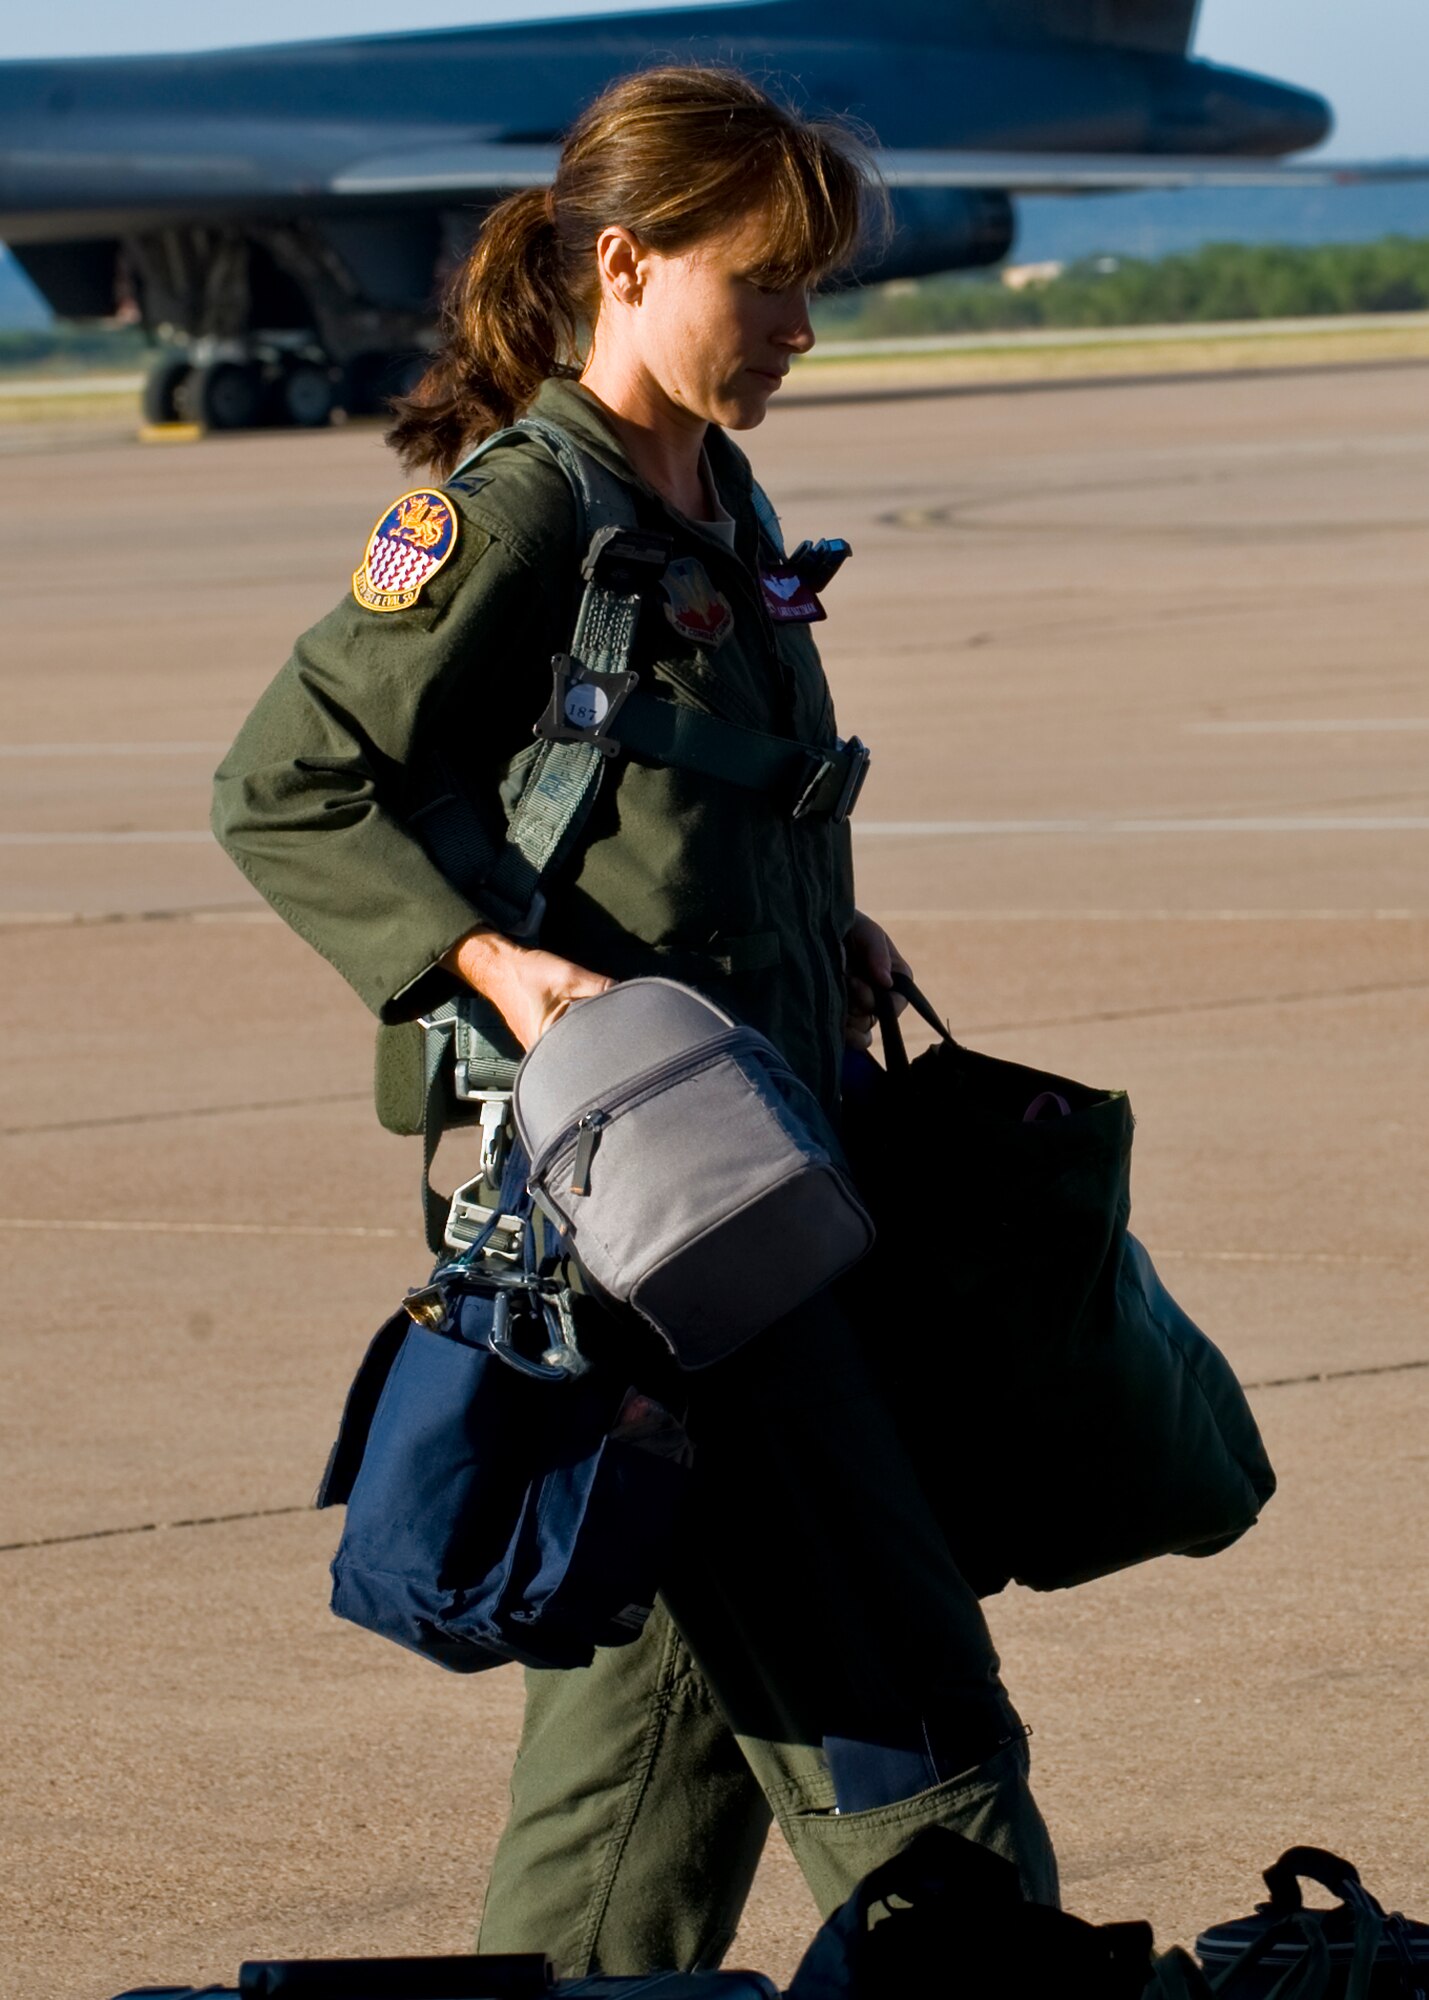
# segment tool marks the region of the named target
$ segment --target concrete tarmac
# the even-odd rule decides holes
[[[958,1031],[983,1048],[1130,1090],[1138,1116],[1135,1224],[1173,1288],[1247,1379],[1283,1484],[1259,1528],[1214,1561],[1164,1561],[1058,1597],[1012,1591],[989,1606],[1075,1911],[1095,1919],[1151,1917],[1164,1944],[1253,1906],[1262,1868],[1293,1841],[1343,1850],[1387,1903],[1429,1917],[1426,1633],[1429,1281],[1423,1218],[1429,1143],[1429,698],[1422,589],[1429,570],[1429,367],[783,406],[748,443],[791,536],[845,535],[855,547],[819,634],[843,722],[877,750],[858,824],[862,905],[886,921]],[[264,910],[205,834],[208,772],[291,641],[340,594],[399,478],[373,429],[45,455],[11,436],[3,492],[0,831],[4,1461],[0,1479],[6,1722],[0,1833],[4,1992],[32,2000],[98,2000],[130,1984],[231,1979],[242,1957],[466,1949],[501,1818],[522,1693],[515,1671],[459,1680],[330,1618],[325,1569],[338,1524],[307,1507],[364,1340],[426,1263],[417,1225],[417,1158],[371,1119],[369,1021],[334,973]],[[786,1977],[813,1924],[787,1854],[772,1843],[734,1957]],[[884,1338],[908,1338],[906,1303],[891,1302]]]

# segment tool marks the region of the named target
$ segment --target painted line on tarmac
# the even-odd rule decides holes
[[[39,1218],[0,1217],[0,1230],[23,1232],[206,1236],[363,1240],[367,1239],[408,1240],[415,1231],[383,1226],[333,1225],[295,1225],[166,1219]]]
[[[42,833],[38,832],[0,832],[0,847],[40,847],[44,846],[203,844],[213,846],[218,852],[218,844],[209,831],[185,830],[152,831],[126,830],[88,832],[66,831]]]
[[[208,1235],[399,1240],[410,1237],[413,1232],[389,1226],[337,1226],[220,1222],[166,1219],[34,1218],[0,1216],[0,1230],[20,1231]],[[1416,1252],[1376,1253],[1313,1251],[1267,1251],[1160,1248],[1156,1254],[1164,1261],[1201,1261],[1326,1266],[1371,1266],[1392,1268],[1415,1262]]]
[[[223,754],[230,746],[226,743],[191,741],[166,741],[145,743],[125,742],[109,743],[87,742],[0,744],[0,758],[70,758],[147,757],[174,755],[200,755]]]
[[[1110,836],[1242,834],[1396,833],[1429,831],[1429,815],[1362,816],[1286,815],[1278,816],[1223,818],[1095,818],[852,822],[855,835],[861,838],[938,838],[1066,835],[1104,837]]]
[[[1162,922],[1353,922],[1374,921],[1409,922],[1429,920],[1429,912],[1403,908],[1280,908],[1258,909],[1218,908],[1195,909],[1157,908],[1146,909],[1009,907],[1005,908],[896,909],[879,912],[884,922],[938,921],[957,922]]]
[[[1429,815],[1369,817],[1288,816],[1243,818],[1092,818],[854,822],[854,832],[861,838],[936,838],[1067,835],[1100,837],[1113,836],[1275,833],[1396,833],[1429,831]],[[210,831],[176,830],[0,832],[0,847],[150,844],[203,844],[218,847]]]
[[[1399,1254],[1319,1251],[1285,1251],[1171,1249],[1157,1251],[1161,1258],[1174,1261],[1197,1261],[1241,1264],[1396,1267],[1415,1260],[1415,1253],[1408,1251]]]
[[[1182,725],[1183,734],[1230,736],[1336,734],[1421,732],[1429,731],[1429,717],[1353,719],[1340,720],[1312,718],[1274,720],[1268,719],[1220,720],[1190,722]]]
[[[1429,911],[1406,908],[1278,908],[1256,909],[1222,908],[1112,908],[970,907],[966,908],[897,908],[880,912],[884,922],[1086,922],[1090,923],[1263,922],[1429,922]],[[108,925],[182,923],[209,924],[243,923],[277,925],[283,920],[265,906],[228,906],[104,912],[64,911],[0,911],[0,928],[87,927]]]
[[[308,1108],[345,1103],[367,1102],[370,1093],[365,1091],[187,1107],[15,1125],[0,1126],[0,1138],[151,1124],[193,1118],[207,1118],[243,1113]]]

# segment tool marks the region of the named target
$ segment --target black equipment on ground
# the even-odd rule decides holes
[[[944,1827],[928,1827],[866,1878],[816,1935],[796,1971],[785,2000],[933,2000],[936,1995],[975,2000],[1117,2000],[1140,2000],[1152,1972],[1152,1929],[1146,1922],[1125,1922],[1096,1926],[1063,1911],[1025,1900],[1014,1863]]]
[[[557,1982],[548,1961],[537,1955],[261,1961],[243,1964],[236,1987],[167,1986],[132,1989],[114,2000],[548,2000],[665,2000],[779,2000],[774,1985],[759,1973],[734,1971],[700,1974],[665,1972],[622,1978],[600,1976]]]
[[[1293,1847],[1263,1873],[1270,1894],[1252,1916],[1211,1927],[1196,1939],[1195,1952],[1217,1995],[1226,2000],[1270,2000],[1270,1995],[1294,1993],[1295,2000],[1424,2000],[1429,1991],[1429,1926],[1386,1911],[1363,1886],[1355,1866],[1328,1852],[1314,1847]],[[1300,1881],[1314,1882],[1341,1900],[1334,1909],[1305,1908]]]

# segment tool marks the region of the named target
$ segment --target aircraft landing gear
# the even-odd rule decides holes
[[[215,360],[192,370],[176,393],[176,403],[183,418],[209,431],[238,431],[254,427],[259,421],[262,399],[262,378],[256,364],[229,360]]]
[[[199,342],[186,349],[167,349],[152,363],[142,394],[143,421],[153,425],[189,423],[207,432],[233,432],[265,427],[320,428],[328,424],[339,401],[337,371],[309,342],[297,351],[274,344],[255,351],[237,343],[226,343],[216,352],[213,344]]]
[[[186,383],[193,372],[193,363],[188,355],[167,352],[160,355],[150,367],[142,390],[142,413],[144,422],[151,425],[161,425],[182,421],[179,401]]]
[[[283,369],[278,381],[273,385],[282,420],[298,428],[321,428],[329,423],[336,401],[335,385],[330,371],[312,361],[300,361]]]

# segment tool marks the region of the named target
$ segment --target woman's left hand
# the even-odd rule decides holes
[[[877,1017],[875,989],[891,989],[895,972],[912,977],[912,969],[880,925],[859,911],[845,937],[847,1008],[845,1023],[845,1045],[851,1048],[870,1049]],[[895,1010],[901,1012],[906,1003],[901,996],[895,997]]]

